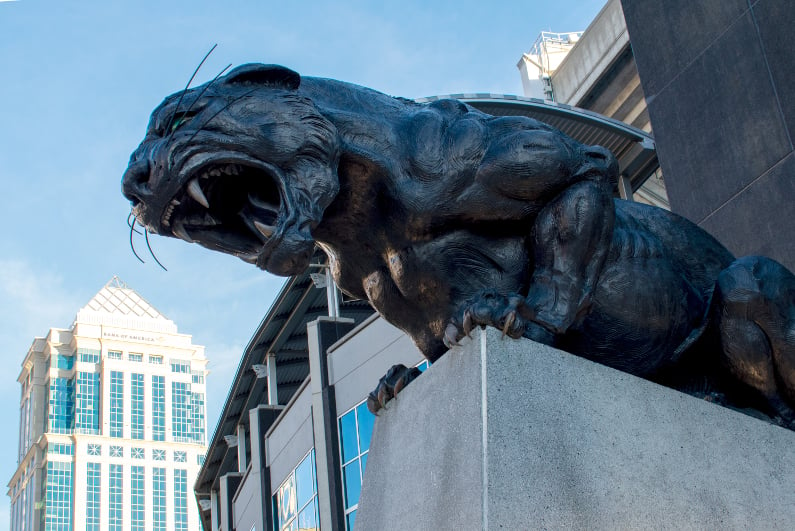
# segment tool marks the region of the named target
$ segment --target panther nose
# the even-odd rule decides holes
[[[129,165],[123,176],[122,183],[122,194],[135,205],[150,193],[149,187],[150,171],[150,165],[147,158],[140,158],[136,160],[131,160]]]

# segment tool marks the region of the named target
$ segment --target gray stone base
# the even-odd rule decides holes
[[[443,357],[388,405],[376,420],[356,523],[356,530],[461,530],[561,528],[697,528],[792,529],[795,524],[795,432],[790,431],[530,341],[501,339],[499,331],[488,329]]]

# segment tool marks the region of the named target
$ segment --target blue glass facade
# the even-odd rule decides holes
[[[346,517],[346,528],[349,530],[353,529],[361,488],[361,483],[367,460],[374,421],[374,417],[366,407],[366,402],[363,402],[339,418],[339,431],[343,486],[343,500]]]
[[[189,383],[179,382],[172,382],[172,436],[174,441],[179,442],[191,442],[193,439],[192,432],[190,399],[191,395]]]
[[[317,494],[317,481],[315,473],[315,454],[313,448],[288,476],[273,497],[274,531],[292,531],[298,529],[317,529],[319,525]]]
[[[73,502],[72,495],[73,477],[72,462],[48,461],[46,471],[46,494],[45,531],[72,531],[72,520]]]
[[[124,373],[120,371],[111,371],[110,374],[110,432],[109,436],[119,438],[123,437],[124,407]]]
[[[187,505],[188,501],[187,486],[187,470],[181,469],[174,469],[174,531],[188,531],[188,518]]]
[[[109,487],[109,518],[108,527],[109,531],[123,531],[123,465],[115,464],[110,464]]]
[[[139,373],[131,373],[131,439],[144,440],[144,375]]]
[[[157,441],[165,441],[165,417],[166,413],[165,398],[165,378],[162,376],[152,376],[152,440]]]
[[[80,433],[99,434],[100,428],[100,421],[99,417],[100,409],[100,373],[88,372],[79,371],[77,377],[77,390],[76,397],[77,413],[75,423],[75,429]]]
[[[143,466],[131,466],[131,531],[145,531],[145,521],[146,517],[145,510],[145,472]]]
[[[155,467],[152,472],[153,474],[152,488],[153,524],[153,531],[166,531],[166,468]]]
[[[50,379],[50,386],[48,398],[48,414],[47,431],[53,433],[68,434],[72,433],[74,426],[74,380],[67,378],[55,377]]]
[[[193,436],[193,441],[200,444],[204,444],[205,440],[205,395],[202,393],[191,392],[191,424]]]
[[[86,500],[86,531],[100,531],[101,491],[101,464],[88,462],[87,467]]]

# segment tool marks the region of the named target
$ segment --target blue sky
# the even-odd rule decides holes
[[[6,426],[7,436],[0,441],[0,480],[4,486],[16,468],[20,364],[32,341],[52,327],[70,327],[77,311],[115,274],[205,347],[212,372],[208,379],[208,424],[212,430],[243,348],[283,282],[237,259],[174,240],[152,237],[152,247],[169,271],[163,271],[138,247],[147,264],[138,263],[129,248],[126,219],[130,206],[120,193],[120,179],[130,155],[143,136],[150,111],[167,95],[181,89],[206,51],[216,42],[218,47],[197,76],[195,84],[209,80],[228,63],[262,62],[284,64],[304,75],[330,77],[361,84],[396,96],[415,97],[464,92],[522,93],[516,63],[541,30],[582,31],[603,6],[605,0],[582,0],[478,2],[255,1],[65,2],[25,0],[0,2],[0,228],[0,330],[6,367],[0,382],[0,399],[8,405],[0,411],[0,425]],[[0,530],[9,528],[9,500],[0,496]]]

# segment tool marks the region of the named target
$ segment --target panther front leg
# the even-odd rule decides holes
[[[527,295],[501,294],[488,289],[466,303],[460,318],[453,318],[447,328],[444,339],[448,347],[469,333],[473,326],[495,326],[511,337],[526,337],[553,346],[555,337],[565,333],[583,311],[587,311],[590,299],[610,249],[615,216],[613,200],[605,183],[582,181],[568,188],[546,206],[537,217],[533,228],[531,253],[534,257],[534,268]]]
[[[556,334],[564,334],[580,313],[587,307],[610,249],[615,218],[615,208],[607,183],[584,181],[569,187],[542,210],[535,222],[532,240],[532,251],[534,255],[534,270],[525,303],[529,310],[529,319]]]

